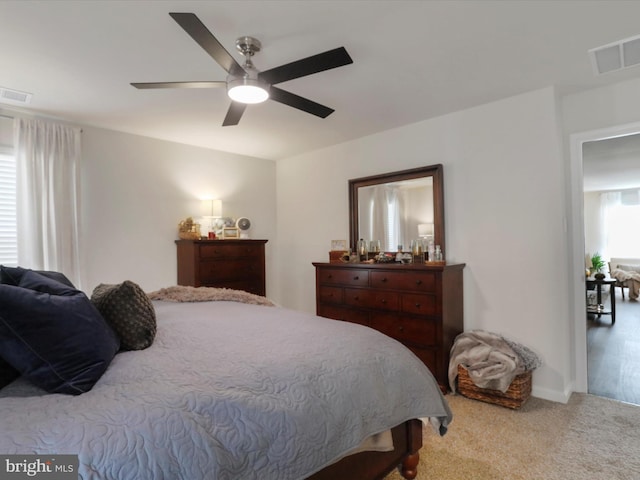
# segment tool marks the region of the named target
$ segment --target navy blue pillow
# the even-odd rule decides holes
[[[19,267],[11,267],[0,265],[0,284],[19,285],[22,277],[27,271],[34,271],[49,278],[53,279],[70,287],[75,288],[72,282],[62,273],[53,271],[41,271],[26,269]]]
[[[11,383],[20,376],[20,372],[14,368],[1,357],[0,358],[0,389],[7,385]]]
[[[83,292],[33,271],[27,271],[22,276],[18,286],[0,284],[0,355],[31,382],[51,393],[81,394],[90,390],[106,370],[119,348],[118,338]]]

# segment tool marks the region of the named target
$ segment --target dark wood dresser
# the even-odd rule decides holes
[[[177,252],[178,284],[197,287],[204,286],[243,290],[258,295],[265,296],[265,245],[268,240],[259,240],[246,239],[242,240],[176,240]]]
[[[316,309],[319,316],[362,324],[373,328],[403,343],[417,355],[429,368],[444,391],[448,389],[448,375],[449,353],[455,337],[463,331],[463,264],[435,266],[416,264],[407,265],[395,264],[369,264],[313,263],[316,269]]]

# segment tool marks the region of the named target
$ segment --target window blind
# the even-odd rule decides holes
[[[0,153],[0,264],[12,266],[17,266],[17,225],[16,202],[16,163],[15,158],[11,155]]]

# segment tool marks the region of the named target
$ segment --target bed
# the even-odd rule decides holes
[[[415,478],[424,422],[444,433],[452,418],[451,412],[432,375],[410,351],[396,341],[369,328],[268,305],[235,300],[176,302],[156,299],[152,303],[157,328],[152,344],[140,350],[119,351],[89,390],[77,395],[50,393],[28,381],[24,375],[0,390],[0,453],[5,454],[78,454],[78,472],[81,479],[253,479],[268,480],[381,479],[399,465],[404,478]],[[0,327],[0,356],[3,352]],[[0,326],[4,317],[0,305]]]

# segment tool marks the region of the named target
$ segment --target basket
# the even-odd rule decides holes
[[[188,218],[180,222],[178,226],[178,235],[180,239],[191,240],[197,240],[201,239],[200,226],[197,222],[196,224],[190,216]]]
[[[178,233],[179,239],[186,240],[200,240],[201,238],[200,233],[196,232],[180,232]]]
[[[532,384],[532,372],[528,371],[516,376],[505,393],[498,390],[484,389],[475,385],[469,376],[467,369],[461,365],[458,365],[458,389],[459,393],[466,397],[513,409],[518,409],[527,401],[531,394]]]

